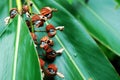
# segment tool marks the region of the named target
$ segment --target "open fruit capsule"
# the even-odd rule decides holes
[[[40,14],[46,17],[47,17],[47,19],[53,18],[52,17],[52,12],[57,11],[57,9],[53,9],[49,7],[44,7],[40,10]]]
[[[36,26],[37,27],[39,27],[43,26],[44,22],[44,20],[38,15],[36,14],[32,16],[32,24]]]
[[[10,11],[10,18],[14,18],[18,12],[19,11],[15,8],[12,8]]]
[[[47,70],[46,69],[47,76],[54,77],[55,76],[57,72],[57,68],[56,65],[52,64],[49,64]]]
[[[46,26],[46,30],[48,34],[49,37],[54,37],[56,35],[56,31],[55,27],[51,24],[50,24]]]
[[[48,44],[49,46],[53,46],[54,44],[52,40],[50,40],[48,36],[45,36],[41,38],[40,43],[40,47],[42,48],[46,45]]]
[[[50,77],[53,77],[57,75],[62,78],[64,78],[64,75],[62,73],[58,72],[58,69],[56,65],[54,64],[49,64],[47,70],[46,71],[46,75]]]

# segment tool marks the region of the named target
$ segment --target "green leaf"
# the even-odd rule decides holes
[[[120,7],[120,0],[114,0],[118,3],[117,4],[116,8]]]
[[[64,48],[65,50],[62,55],[57,57],[54,62],[58,67],[58,71],[64,74],[65,77],[64,80],[85,80],[118,80],[120,79],[118,75],[110,63],[106,58],[105,56],[100,50],[95,42],[90,36],[84,27],[84,25],[75,18],[68,10],[72,9],[72,7],[74,11],[75,8],[71,6],[71,7],[67,5],[70,5],[65,2],[67,1],[61,1],[59,0],[58,3],[56,1],[52,0],[48,1],[46,0],[42,1],[38,0],[33,0],[34,4],[34,11],[39,13],[39,9],[43,7],[48,6],[59,9],[58,10],[58,12],[54,13],[53,16],[53,18],[48,22],[56,26],[63,25],[65,26],[65,30],[62,32],[57,31],[57,36],[54,38],[53,38],[55,45],[53,48],[53,49],[57,50],[60,48]],[[38,39],[47,34],[39,33],[35,33],[38,34]],[[43,53],[41,49],[38,48],[38,50],[39,54]],[[55,79],[56,80],[60,80],[62,79],[56,76]],[[69,9],[65,9],[66,5]],[[62,4],[66,4],[65,3],[67,4],[63,6]],[[59,2],[63,2],[64,3],[59,3]],[[45,24],[44,27],[46,26]],[[79,7],[78,5],[77,7]]]
[[[77,0],[76,3],[77,4],[69,5],[63,4],[63,1],[59,1],[61,4],[63,6],[71,12],[71,13],[78,21],[82,23],[87,30],[92,36],[109,49],[113,51],[115,53],[120,56],[120,44],[119,46],[120,42],[120,36],[119,38],[120,33],[119,28],[120,30],[120,23],[119,25],[120,17],[119,19],[120,14],[118,13],[120,13],[120,9],[117,10],[113,7],[117,4],[112,0],[99,0],[101,1],[95,0],[89,0],[88,4],[86,4],[82,1],[81,0]],[[74,10],[70,11],[70,8],[69,10],[70,5]],[[79,4],[82,6],[77,6],[75,5]],[[78,9],[80,10],[77,10]]]
[[[1,2],[0,5],[0,11],[1,9],[0,13],[0,17],[1,15],[0,20],[0,33],[6,28],[3,26],[6,26],[4,20],[5,18],[9,16],[9,12],[12,8],[16,8],[17,7],[16,4],[16,0],[5,0]]]
[[[104,0],[101,1],[95,0],[92,1],[88,3],[90,4],[86,5],[82,3],[83,5],[83,7],[81,8],[79,13],[81,13],[81,18],[78,19],[81,20],[87,29],[91,34],[91,35],[105,46],[114,52],[118,55],[120,56],[120,44],[119,46],[120,42],[120,38],[119,36],[120,34],[120,30],[119,32],[120,27],[118,26],[120,26],[119,22],[120,18],[117,16],[120,16],[120,10],[115,10],[114,6],[116,5],[113,0],[108,0],[104,1]],[[95,3],[100,3],[98,4],[93,4]],[[106,10],[106,14],[105,12]]]
[[[5,17],[7,17],[9,13],[9,7],[7,3],[9,1],[5,0],[4,1],[0,3],[0,11],[1,9],[0,13],[0,17],[1,15],[0,20],[0,31],[1,33],[4,28],[5,24],[3,24],[4,22]]]
[[[35,50],[32,38],[31,39],[29,31],[26,25],[23,21],[21,17],[19,16],[18,16],[7,26],[3,26],[7,28],[5,29],[4,30],[0,35],[0,54],[1,52],[0,61],[0,80],[41,80],[40,73],[40,69],[38,60],[37,53]]]
[[[71,5],[73,2],[73,0],[67,0]]]

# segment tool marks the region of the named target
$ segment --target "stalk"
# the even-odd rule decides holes
[[[21,15],[22,7],[21,0],[16,0],[17,7],[18,9],[18,11]]]

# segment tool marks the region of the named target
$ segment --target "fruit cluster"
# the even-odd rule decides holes
[[[43,78],[44,76],[51,77],[55,77],[53,76],[57,75],[63,78],[64,78],[64,75],[63,74],[58,72],[58,69],[56,65],[54,64],[49,64],[47,68],[46,68],[45,64],[47,63],[45,62],[46,60],[50,60],[54,61],[57,55],[61,55],[64,49],[63,48],[59,50],[56,51],[51,47],[54,46],[54,43],[52,39],[50,38],[52,38],[56,35],[57,31],[58,30],[63,31],[64,27],[65,26],[62,26],[56,27],[51,24],[47,24],[46,29],[45,31],[37,31],[33,28],[39,28],[44,26],[44,23],[48,22],[46,21],[50,19],[51,19],[53,14],[52,13],[57,11],[57,9],[55,9],[48,7],[44,7],[40,10],[40,14],[33,13],[30,11],[30,7],[32,7],[32,3],[28,4],[30,5],[27,4],[23,5],[22,10],[21,12],[18,12],[17,8],[12,8],[10,11],[10,16],[5,19],[6,24],[8,24],[9,20],[14,18],[17,14],[20,14],[24,19],[30,31],[32,38],[33,39],[36,46],[39,47],[37,46],[38,44],[40,48],[44,50],[45,54],[46,53],[44,57],[45,57],[45,61],[42,59],[43,58],[39,56],[39,60],[41,68],[42,74],[43,72]],[[47,35],[42,37],[39,43],[37,40],[37,34],[36,36],[35,32],[46,32],[47,34]]]

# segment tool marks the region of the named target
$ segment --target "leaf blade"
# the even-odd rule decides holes
[[[0,47],[1,53],[5,53],[4,54],[1,58],[1,60],[0,58],[2,65],[1,63],[0,67],[2,67],[0,70],[3,73],[0,73],[1,74],[0,77],[1,80],[14,80],[18,79],[16,80],[21,80],[21,78],[25,80],[30,79],[32,79],[41,80],[40,71],[39,63],[38,61],[38,57],[34,47],[33,41],[31,37],[30,36],[29,30],[28,29],[26,25],[23,21],[19,15],[19,19],[18,19],[17,15],[16,17],[13,21],[13,22],[9,24],[7,29],[5,31],[0,37],[1,37],[0,40],[0,45],[1,43]],[[17,42],[19,44],[16,44],[16,40]],[[18,24],[18,27],[15,26]],[[16,34],[16,33],[18,33],[17,37]],[[19,22],[21,23],[17,23],[17,21]],[[4,65],[6,67],[3,67]],[[11,56],[10,58],[8,57]],[[9,74],[4,74],[7,73]],[[5,45],[6,44],[8,45]],[[5,48],[2,48],[3,47]],[[5,61],[7,62],[4,62]],[[9,64],[11,65],[8,65]],[[7,76],[4,76],[5,75]]]
[[[72,61],[70,59],[71,56],[72,59],[78,67],[80,72],[81,72],[84,77],[82,78],[85,79],[91,79],[95,80],[100,79],[112,79],[114,76],[114,79],[119,80],[119,77],[115,70],[114,70],[112,65],[110,63],[99,49],[98,47],[94,41],[89,35],[84,27],[84,25],[77,20],[76,20],[74,16],[67,11],[63,6],[61,6],[62,4],[56,3],[56,1],[53,1],[51,0],[51,3],[50,3],[47,1],[43,1],[33,0],[33,1],[38,8],[39,9],[41,7],[45,7],[45,5],[49,5],[50,6],[58,9],[60,11],[54,14],[55,15],[52,20],[56,20],[54,21],[49,21],[53,24],[60,25],[64,25],[65,27],[65,31],[62,32],[64,33],[57,32],[59,39],[59,40],[54,39],[55,42],[57,46],[53,47],[53,48],[57,50],[59,48],[60,48],[63,44],[68,52],[69,50],[69,53],[70,57],[67,55],[66,50],[63,54],[63,55],[57,58],[56,59],[54,62],[57,66],[58,64],[58,69],[65,75],[65,79],[72,80],[76,80],[79,78],[76,78],[82,75],[76,74],[74,74],[74,70],[71,69],[76,67],[73,64],[72,66]],[[55,78],[56,80],[60,80],[60,78],[56,77]],[[41,37],[44,35],[40,36],[39,34],[39,37]],[[104,72],[105,74],[100,74]],[[62,45],[57,45],[57,44],[61,44]],[[104,69],[106,69],[105,73],[104,70]],[[60,19],[58,18],[59,16],[60,18]],[[77,77],[73,77],[76,76],[78,76]],[[38,11],[40,10],[35,10]],[[97,71],[100,70],[102,71]],[[67,30],[66,28],[67,26]],[[39,51],[40,49],[37,51]],[[78,73],[78,71],[76,72]],[[39,6],[40,5],[42,6]],[[45,28],[45,25],[44,26]],[[62,66],[64,67],[61,67]]]

